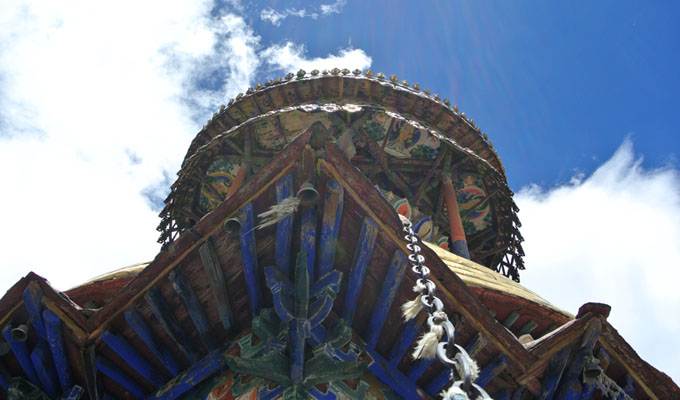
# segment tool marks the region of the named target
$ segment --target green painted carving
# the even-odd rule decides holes
[[[30,382],[20,377],[15,377],[10,380],[8,391],[8,400],[50,400],[50,398],[39,388],[34,385]]]
[[[345,382],[339,381],[331,382],[329,385],[330,390],[334,393],[344,393],[349,399],[354,400],[364,400],[367,396],[367,392],[369,388],[369,384],[361,379],[358,384],[356,389],[352,389]]]
[[[334,270],[320,277],[314,284],[310,286],[306,252],[300,252],[297,257],[294,283],[290,281],[274,267],[265,268],[266,282],[273,295],[274,308],[262,309],[252,322],[253,333],[262,342],[253,346],[251,335],[246,336],[239,341],[241,357],[225,356],[231,370],[239,373],[264,378],[278,383],[284,388],[283,399],[309,399],[308,391],[317,384],[359,377],[365,370],[368,364],[358,361],[339,361],[333,357],[338,350],[350,342],[352,331],[344,319],[337,319],[328,325],[325,342],[308,350],[308,343],[312,330],[319,326],[329,313],[340,285],[341,273]],[[360,350],[350,345],[352,352],[356,355]]]

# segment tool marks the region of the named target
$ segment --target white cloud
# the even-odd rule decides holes
[[[5,214],[0,242],[5,244],[0,265],[0,294],[31,270],[49,279],[61,291],[106,271],[153,258],[158,251],[157,212],[150,203],[164,198],[189,144],[198,129],[221,104],[253,84],[254,76],[263,65],[270,69],[279,53],[289,56],[284,67],[315,65],[366,68],[372,60],[361,50],[345,49],[326,58],[305,59],[304,47],[292,43],[260,53],[260,38],[239,14],[223,12],[218,18],[212,14],[214,2],[209,0],[189,3],[164,2],[160,0],[105,2],[85,1],[75,3],[5,0],[0,18],[0,166],[3,188],[0,205]],[[234,1],[231,9],[241,11],[240,5]]]
[[[677,362],[680,346],[676,338],[680,333],[678,314],[680,307],[680,291],[677,287],[680,277],[680,174],[674,168],[646,169],[634,154],[632,142],[627,138],[614,155],[591,175],[576,177],[568,184],[548,189],[535,186],[523,188],[516,197],[523,226],[527,269],[522,276],[523,284],[543,295],[553,303],[575,313],[580,305],[592,301],[603,302],[612,305],[610,321],[641,356],[679,381],[680,367]]]
[[[302,69],[308,72],[315,69],[321,70],[326,69],[341,68],[347,68],[351,70],[357,69],[361,70],[370,67],[372,60],[363,50],[359,49],[348,48],[339,50],[338,55],[330,54],[325,57],[307,58],[304,45],[297,45],[291,42],[286,42],[285,44],[272,46],[262,51],[261,56],[264,62],[270,65],[276,69],[292,72]]]
[[[331,4],[322,4],[320,7],[321,12],[323,15],[327,15],[335,13],[340,13],[346,4],[348,2],[345,0],[338,0]]]
[[[0,18],[0,166],[3,188],[0,204],[5,216],[0,241],[5,244],[0,269],[0,295],[22,276],[32,270],[49,279],[62,290],[108,270],[153,258],[159,249],[156,240],[157,211],[150,209],[148,197],[163,198],[189,144],[201,124],[228,98],[249,86],[259,62],[256,52],[260,41],[241,17],[231,14],[211,18],[212,2],[128,1],[110,2],[5,1]]]
[[[285,19],[290,16],[301,17],[299,18],[309,17],[313,19],[317,19],[319,15],[314,12],[307,12],[306,9],[302,9],[298,10],[293,8],[289,8],[282,11],[278,11],[269,7],[262,10],[260,14],[260,18],[264,21],[269,21],[275,26],[280,26],[281,21]]]
[[[280,26],[281,22],[290,16],[302,18],[308,17],[316,20],[319,16],[319,12],[323,16],[340,13],[346,4],[346,0],[338,0],[330,4],[323,4],[319,6],[319,11],[308,11],[304,8],[302,9],[288,8],[284,10],[276,10],[270,7],[263,9],[260,14],[261,20],[270,22],[275,26]]]

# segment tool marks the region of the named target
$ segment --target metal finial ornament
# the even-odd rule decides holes
[[[446,106],[449,107],[451,106],[451,103],[449,99],[445,98],[443,101]]]
[[[243,96],[243,93],[238,93],[236,97],[236,101],[240,100]]]
[[[285,75],[285,79],[288,80],[292,79],[294,76],[295,75],[291,72],[290,72]]]
[[[322,75],[328,75],[329,73],[330,72],[326,69],[325,69],[323,70],[322,71]]]
[[[389,78],[391,82],[396,83],[394,84],[398,83],[399,80],[397,76],[393,74],[389,76]]]
[[[402,80],[401,84],[404,86],[409,87],[410,85],[408,81],[404,80]]]
[[[488,140],[488,136],[486,132],[482,132],[482,136],[484,140]]]
[[[463,112],[461,112],[460,115],[463,119],[467,119],[467,117],[465,113]]]
[[[383,80],[386,79],[386,75],[381,72],[380,71],[377,75],[377,77],[379,80]]]
[[[453,108],[454,112],[457,113],[459,112],[459,109],[457,105],[454,105]]]
[[[469,121],[472,126],[475,127],[475,123],[473,119],[470,119]]]
[[[259,90],[264,86],[260,83],[257,83],[255,87],[255,90]]]
[[[278,77],[274,79],[274,83],[277,84],[281,82],[282,82],[282,78],[280,77]]]
[[[364,75],[368,77],[373,77],[374,73],[372,70],[368,69],[367,68],[364,72]]]
[[[417,83],[413,83],[412,86],[412,88],[418,91],[421,89],[420,85]]]
[[[429,89],[425,88],[423,91],[426,95],[430,95],[430,93],[431,93]]]
[[[250,94],[254,92],[254,89],[251,87],[250,87],[246,90],[246,94]]]
[[[334,68],[331,70],[331,74],[334,75],[338,75],[340,73],[340,69],[336,68]]]
[[[215,119],[218,115],[218,114],[217,112],[213,114],[211,120],[211,121]]]
[[[438,101],[440,100],[440,96],[438,94],[434,94],[433,97],[434,100]]]
[[[306,72],[302,69],[300,69],[297,73],[297,77],[299,78],[303,78],[305,76]]]
[[[360,69],[356,69],[351,72],[356,76],[359,76],[361,74],[361,70]]]
[[[267,80],[265,83],[266,86],[271,86],[273,83],[273,81],[271,80]]]
[[[226,108],[226,106],[224,105],[220,105],[219,113],[220,111],[220,113],[224,111]]]
[[[228,105],[229,106],[233,105],[233,104],[235,101],[233,98],[229,100]]]
[[[319,70],[317,69],[315,69],[311,71],[311,75],[313,76],[317,76],[319,74]]]
[[[350,70],[346,68],[345,68],[341,70],[342,74],[344,75],[348,75],[350,72]]]

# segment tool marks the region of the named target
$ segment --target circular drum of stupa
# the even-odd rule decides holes
[[[420,86],[378,73],[334,69],[330,71],[303,71],[257,85],[219,109],[193,140],[161,214],[159,242],[167,244],[217,206],[227,196],[241,169],[248,176],[252,175],[290,142],[316,122],[323,124],[347,157],[399,212],[413,221],[423,239],[447,249],[451,246],[449,226],[442,185],[442,171],[450,171],[457,198],[459,211],[472,260],[518,281],[518,270],[523,269],[520,225],[501,161],[486,134],[456,106]]]

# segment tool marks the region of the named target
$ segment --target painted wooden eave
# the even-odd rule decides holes
[[[508,331],[488,313],[485,307],[460,276],[436,250],[428,247],[422,250],[427,259],[440,295],[445,302],[447,312],[461,314],[465,322],[465,329],[480,333],[488,340],[488,356],[507,358],[503,381],[510,378],[523,384],[541,386],[537,380],[551,357],[561,350],[570,347],[580,338],[594,319],[602,321],[603,331],[599,341],[602,346],[621,354],[616,362],[624,366],[638,383],[652,399],[679,398],[676,385],[642,360],[606,321],[602,315],[586,313],[542,339],[524,346]],[[63,322],[71,328],[78,344],[85,347],[101,340],[112,321],[132,306],[150,289],[161,282],[172,271],[220,230],[224,221],[240,212],[242,208],[271,188],[272,184],[279,181],[294,168],[309,135],[304,133],[299,141],[294,142],[251,178],[250,184],[244,185],[230,198],[204,217],[191,229],[186,231],[128,284],[114,299],[87,320],[77,305],[64,298],[42,278],[32,273],[18,282],[0,301],[0,317],[4,324],[22,306],[21,295],[30,284],[39,285],[44,306],[58,315]],[[351,198],[362,207],[362,213],[376,221],[382,234],[388,236],[394,245],[406,252],[400,223],[393,209],[358,171],[352,167],[332,143],[326,143],[325,159],[319,161],[318,168],[344,186],[346,200]],[[457,260],[459,268],[483,268]],[[403,283],[412,285],[413,276]],[[660,389],[664,384],[670,388]]]
[[[666,399],[680,399],[680,388],[668,375],[652,366],[640,357],[630,345],[618,332],[613,326],[606,321],[604,321],[601,334],[599,340],[600,344],[605,348],[613,360],[622,365],[630,376],[637,381],[651,398]]]

